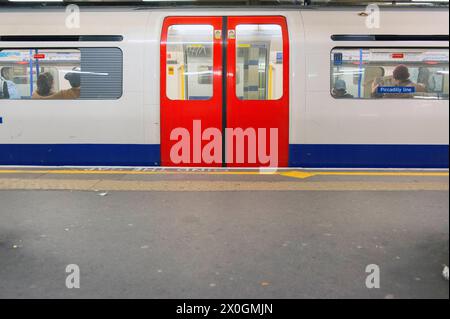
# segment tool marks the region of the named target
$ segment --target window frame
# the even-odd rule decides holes
[[[286,55],[285,48],[286,48],[285,41],[284,28],[282,24],[278,22],[271,23],[241,23],[236,25],[234,30],[235,32],[235,41],[236,51],[234,52],[236,63],[234,70],[236,71],[235,78],[235,86],[234,95],[237,100],[244,102],[266,102],[280,101],[284,100],[285,96],[285,81],[286,77],[285,72],[286,72],[285,65],[286,61],[285,60]],[[282,72],[283,71],[282,77],[283,81],[281,96],[276,99],[242,99],[238,96],[237,91],[238,85],[243,84],[244,79],[240,78],[238,82],[238,73],[237,75],[238,65],[237,66],[238,58],[239,42],[238,35],[238,27],[242,25],[274,25],[280,27],[280,35],[283,58]],[[267,90],[269,89],[269,85],[268,74],[266,74],[266,80]],[[269,49],[267,58],[265,59],[270,60],[270,51]],[[286,31],[289,35],[289,33],[286,25]],[[289,78],[289,72],[288,75]]]
[[[176,102],[203,101],[209,102],[214,99],[215,91],[214,79],[215,59],[215,40],[216,42],[215,33],[216,29],[215,29],[214,25],[206,23],[190,24],[184,23],[177,23],[173,22],[175,23],[168,24],[166,28],[166,41],[165,45],[166,49],[166,53],[164,57],[162,57],[166,59],[164,65],[166,66],[165,75],[165,93],[164,91],[165,96],[169,101]],[[212,73],[211,75],[212,79],[212,83],[206,85],[211,85],[212,90],[211,91],[211,96],[208,97],[208,99],[203,99],[199,100],[193,99],[173,99],[169,96],[167,88],[168,88],[168,82],[169,78],[167,73],[168,59],[167,60],[168,54],[168,48],[170,44],[169,39],[169,31],[172,26],[206,26],[211,27],[212,31],[212,35],[210,44],[211,46],[211,65]],[[185,88],[189,93],[188,87],[188,83]],[[183,43],[183,49],[186,43]],[[188,58],[185,56],[185,60]],[[162,67],[162,65],[159,66]]]
[[[333,83],[334,83],[333,76],[333,66],[331,58],[333,51],[341,49],[341,50],[346,49],[360,50],[361,49],[396,49],[400,50],[411,49],[421,49],[425,50],[428,49],[445,50],[449,50],[449,47],[441,46],[379,46],[336,46],[331,48],[329,55],[329,76],[330,80],[329,85],[329,95],[335,100],[360,101],[364,101],[379,100],[383,101],[390,100],[405,100],[405,98],[393,97],[388,99],[378,98],[345,98],[343,99],[337,98],[332,95]],[[427,99],[427,101],[449,101],[450,97],[443,99],[435,98],[431,99]],[[422,100],[413,98],[409,100]]]
[[[55,47],[43,46],[37,46],[32,48],[28,47],[5,47],[1,46],[0,49],[0,53],[5,50],[80,50],[80,65],[82,60],[81,49],[103,49],[101,48],[110,49],[116,49],[120,50],[121,54],[121,61],[122,77],[120,93],[117,98],[101,98],[95,99],[89,98],[67,99],[31,99],[33,98],[25,99],[0,99],[0,101],[54,101],[116,101],[122,99],[124,92],[124,54],[122,48],[115,46],[80,46],[76,47],[72,46],[68,47],[59,46]]]

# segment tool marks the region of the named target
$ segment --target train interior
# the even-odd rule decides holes
[[[393,94],[378,96],[384,98],[396,98],[400,97],[411,98],[419,98],[448,99],[449,85],[449,77],[448,50],[438,49],[403,49],[400,51],[396,49],[349,49],[339,50],[333,50],[332,57],[332,69],[333,75],[332,92],[338,79],[345,81],[347,94],[346,98],[372,98],[375,86],[380,85],[389,87],[398,85],[394,80],[393,75],[395,68],[400,65],[406,66],[409,72],[409,80],[415,85],[420,86],[421,90],[417,90],[414,94],[405,94],[400,96],[397,94]]]
[[[5,49],[0,52],[0,70],[3,81],[11,81],[14,85],[16,94],[10,94],[10,99],[31,99],[33,94],[37,89],[37,80],[40,74],[46,73],[50,73],[53,78],[52,92],[55,93],[59,91],[69,89],[71,84],[64,78],[66,74],[75,70],[79,70],[81,62],[81,55],[79,50],[71,49],[57,50],[47,49],[31,50]]]
[[[279,25],[238,25],[236,29],[236,55],[237,59],[236,72],[236,95],[242,100],[276,100],[281,98],[283,89],[283,65],[282,30]],[[167,42],[167,96],[173,100],[207,100],[213,96],[213,51],[214,31],[212,26],[204,25],[174,25],[169,27]]]

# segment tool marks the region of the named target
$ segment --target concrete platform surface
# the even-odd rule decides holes
[[[449,298],[449,284],[441,275],[443,265],[449,263],[449,200],[447,171],[311,171],[290,170],[262,174],[258,171],[191,170],[59,169],[23,168],[0,168],[0,298]],[[71,263],[80,267],[80,289],[66,289],[66,267]],[[380,268],[380,288],[368,289],[366,267],[373,264]]]

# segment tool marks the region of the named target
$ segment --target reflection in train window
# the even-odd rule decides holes
[[[211,66],[202,65],[197,68],[199,76],[198,79],[198,84],[201,85],[212,85],[213,83],[213,77],[212,70],[213,70],[212,66]]]
[[[13,100],[22,99],[51,99],[58,100],[62,99],[69,100],[79,99],[100,100],[117,99],[122,96],[123,68],[123,54],[119,48],[98,47],[76,49],[37,49],[33,48],[21,49],[0,49],[0,98]]]
[[[213,27],[209,25],[173,25],[168,28],[167,47],[166,94],[169,99],[174,100],[209,100],[213,95],[213,31]]]
[[[413,48],[403,49],[388,48],[356,49],[334,49],[331,53],[331,93],[334,98],[342,98],[378,99],[395,98],[438,99],[449,99],[449,53],[448,49],[431,48],[427,49],[417,49]]]
[[[72,49],[55,50],[51,49],[9,49],[0,51],[0,97],[4,99],[76,99],[80,97],[80,51]]]
[[[236,54],[237,58],[236,63],[236,93],[237,97],[243,100],[277,100],[282,98],[283,92],[283,45],[282,28],[278,25],[238,25],[236,28]]]

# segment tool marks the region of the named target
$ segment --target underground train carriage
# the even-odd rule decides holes
[[[438,28],[430,25],[430,12],[385,13],[384,35],[352,35],[361,19],[355,12],[340,11],[323,14],[349,21],[347,26],[336,24],[334,31],[324,30],[320,14],[313,11],[286,11],[280,16],[261,16],[243,11],[235,16],[219,11],[210,16],[185,16],[183,10],[146,13],[125,10],[119,14],[124,17],[129,29],[111,29],[108,35],[93,36],[41,35],[24,29],[28,36],[16,36],[13,29],[6,29],[0,39],[0,67],[7,77],[15,82],[21,97],[18,101],[0,100],[0,163],[11,165],[180,166],[270,166],[387,168],[448,167],[448,69],[448,35],[414,36],[419,32],[409,26],[393,26],[388,20],[393,17],[411,21],[419,14],[427,21],[429,34],[439,34]],[[34,100],[31,88],[36,89],[38,73],[53,73],[54,85],[60,90],[71,89],[65,73],[81,73],[80,98],[76,101]],[[412,82],[422,85],[395,87],[394,74],[400,65],[406,66]],[[88,25],[78,33],[101,34],[96,24]],[[29,18],[38,20],[40,12],[15,14],[30,14]],[[49,113],[56,120],[47,126]],[[114,19],[112,11],[101,19]],[[50,34],[51,30],[40,30],[42,34]],[[441,11],[442,21],[449,18]],[[2,20],[10,18],[0,12]]]
[[[234,16],[232,17],[167,17],[164,22],[161,44],[161,70],[166,70],[161,73],[161,151],[162,165],[167,166],[264,166],[288,166],[289,126],[289,40],[286,18],[279,16]]]

